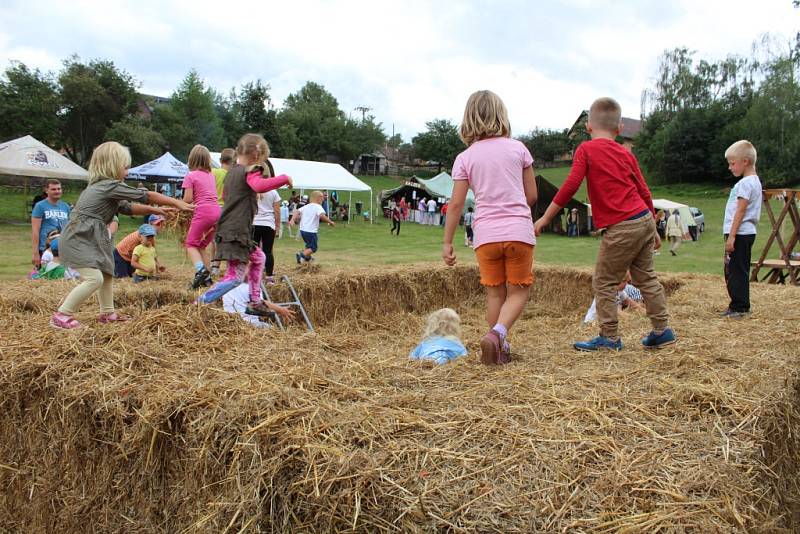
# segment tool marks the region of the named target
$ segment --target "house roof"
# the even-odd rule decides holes
[[[623,128],[619,135],[626,139],[634,139],[640,131],[642,127],[642,121],[640,120],[627,117],[622,117],[621,120]],[[568,132],[568,136],[573,139],[576,134],[576,129],[588,120],[588,110],[584,110],[577,118]]]

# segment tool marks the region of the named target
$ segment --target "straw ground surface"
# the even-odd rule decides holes
[[[571,349],[571,340],[595,334],[579,322],[592,297],[590,272],[558,269],[540,269],[531,301],[512,334],[513,363],[501,368],[482,367],[477,360],[478,341],[485,329],[476,269],[408,267],[367,271],[335,271],[322,268],[293,277],[319,331],[311,335],[297,326],[286,332],[257,330],[216,308],[191,306],[194,295],[175,282],[116,286],[117,306],[136,317],[126,324],[97,325],[94,307],[87,305],[78,315],[89,327],[79,332],[54,332],[47,327],[47,319],[70,283],[6,283],[0,297],[0,527],[9,531],[68,532],[553,532],[790,532],[800,528],[797,473],[800,462],[798,288],[753,285],[754,317],[744,322],[722,321],[714,312],[727,301],[719,278],[696,275],[663,278],[679,343],[662,351],[646,352],[636,346],[649,327],[645,316],[626,314],[621,319],[625,347],[620,353],[578,354]],[[460,311],[470,356],[440,368],[407,360],[429,311],[447,305]]]

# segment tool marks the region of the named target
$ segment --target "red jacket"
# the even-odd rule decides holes
[[[592,209],[593,226],[597,228],[605,228],[623,221],[645,210],[653,211],[652,197],[639,168],[636,158],[629,150],[612,140],[604,138],[598,138],[581,144],[576,150],[569,176],[552,201],[559,206],[566,206],[580,186],[585,177],[587,181],[588,194]]]

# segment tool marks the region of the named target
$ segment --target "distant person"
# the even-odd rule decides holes
[[[140,242],[134,249],[132,255],[131,266],[135,269],[132,278],[134,283],[139,283],[144,281],[155,280],[159,274],[165,272],[166,268],[159,263],[155,243],[156,228],[148,224],[144,224],[139,227],[138,232],[140,238]]]
[[[670,252],[672,256],[676,256],[677,252],[681,245],[683,240],[683,227],[680,215],[677,209],[674,209],[668,216],[666,226],[666,234],[670,242]]]
[[[261,287],[265,258],[263,251],[253,243],[253,221],[257,211],[257,195],[288,185],[292,186],[291,177],[284,175],[269,177],[271,173],[268,164],[270,150],[266,141],[260,134],[248,133],[241,137],[237,146],[237,165],[233,166],[226,177],[224,189],[225,206],[217,226],[217,248],[216,259],[227,261],[226,274],[196,300],[198,304],[209,304],[219,299],[247,279],[250,300],[246,308],[247,314],[262,316],[272,313],[262,296]]]
[[[441,208],[440,226],[444,226],[445,224],[447,212],[449,208],[449,204],[445,203]]]
[[[659,237],[663,240],[667,240],[666,231],[666,215],[664,210],[658,210],[656,216],[656,226]]]
[[[390,216],[392,220],[392,227],[390,231],[390,235],[396,231],[396,235],[399,236],[400,229],[402,217],[402,213],[400,207],[394,203],[390,209]]]
[[[474,234],[473,227],[474,211],[473,207],[468,207],[466,212],[464,216],[465,238],[465,246],[472,247],[473,243]]]
[[[39,202],[47,198],[47,192],[48,184],[45,182],[38,194],[36,194],[33,198],[31,206],[33,207]]]
[[[35,204],[32,211],[31,220],[32,265],[37,269],[41,266],[41,254],[45,248],[47,235],[54,230],[62,231],[68,221],[71,209],[67,203],[61,200],[62,194],[62,187],[60,181],[55,179],[48,179],[45,185],[46,197]]]
[[[278,234],[278,238],[281,239],[286,231],[289,235],[289,237],[293,237],[289,223],[289,201],[283,200],[280,207],[280,230]]]
[[[760,216],[762,200],[762,186],[756,171],[756,163],[757,155],[755,147],[748,141],[740,140],[730,146],[725,153],[729,169],[735,177],[740,178],[731,191],[726,206],[723,225],[723,233],[725,240],[725,279],[730,301],[722,316],[733,319],[740,319],[750,315],[749,279],[750,275],[751,252],[755,239]]]
[[[188,232],[184,241],[187,254],[195,269],[195,274],[191,284],[192,289],[197,289],[203,286],[210,286],[213,282],[210,270],[211,250],[207,249],[214,239],[217,223],[221,214],[221,209],[218,202],[215,178],[211,171],[211,158],[209,150],[205,146],[197,144],[193,147],[189,155],[188,164],[190,171],[185,177],[182,184],[184,192],[183,201],[195,206]]]
[[[398,203],[398,207],[400,208],[401,212],[401,217],[404,221],[408,219],[408,204],[405,198],[401,197],[399,202]]]
[[[129,215],[166,214],[165,210],[149,204],[172,206],[179,209],[191,211],[193,207],[180,200],[170,198],[155,192],[132,188],[123,182],[131,162],[129,150],[116,142],[104,142],[93,151],[88,170],[88,186],[80,196],[59,239],[61,258],[65,265],[78,271],[83,282],[71,291],[50,320],[50,326],[59,329],[74,329],[82,326],[73,316],[88,298],[97,293],[100,306],[99,323],[106,323],[128,320],[126,316],[117,313],[114,308],[113,293],[113,275],[114,271],[113,246],[106,226],[117,212]]]
[[[510,137],[511,131],[507,110],[501,99],[490,91],[479,91],[472,94],[467,101],[459,134],[468,148],[457,156],[452,169],[454,183],[449,210],[456,214],[462,213],[468,190],[472,188],[475,198],[477,215],[474,222],[474,245],[480,273],[480,282],[486,290],[486,314],[489,330],[480,341],[482,364],[504,364],[510,360],[510,347],[507,340],[508,334],[527,303],[533,278],[534,237],[531,207],[536,201],[537,193],[532,156],[524,144]],[[445,264],[452,266],[457,262],[453,247],[453,238],[459,222],[459,216],[450,216],[445,226],[442,254]]]
[[[280,229],[281,221],[281,199],[276,189],[257,195],[257,211],[253,223],[253,238],[257,246],[260,246],[265,256],[265,280],[268,285],[274,285],[274,270],[275,262],[273,250],[276,233],[276,229]],[[270,178],[275,174],[271,163],[267,160],[268,174]]]
[[[329,226],[335,226],[335,223],[327,217],[322,209],[321,204],[323,197],[321,191],[314,191],[311,195],[309,204],[297,210],[292,219],[292,224],[299,224],[299,232],[304,241],[305,248],[296,254],[296,260],[299,265],[302,262],[309,262],[313,260],[312,254],[318,250],[318,233],[320,221],[326,222]]]
[[[567,217],[567,237],[578,237],[578,230],[579,216],[577,208],[572,208],[569,213]]]
[[[583,143],[576,149],[570,174],[543,215],[534,225],[537,235],[572,198],[585,178],[594,219],[594,226],[599,229],[602,237],[596,261],[593,283],[600,329],[599,335],[589,341],[573,343],[574,349],[582,351],[621,350],[616,299],[617,287],[629,269],[634,284],[641,292],[653,330],[640,341],[645,348],[656,348],[675,343],[676,337],[669,325],[669,318],[664,290],[655,273],[653,266],[653,251],[660,247],[660,239],[656,231],[652,198],[634,155],[615,141],[621,130],[621,108],[614,99],[604,97],[596,100],[591,105],[586,126],[591,139]]]
[[[437,202],[432,198],[427,201],[427,224],[431,225],[435,225],[435,215],[437,207]]]
[[[427,203],[426,198],[422,197],[419,201],[417,208],[417,222],[420,224],[426,224],[425,219],[427,211]]]
[[[117,245],[113,251],[114,267],[114,278],[129,278],[133,276],[134,268],[131,263],[134,249],[141,243],[141,236],[138,229],[125,236]],[[147,225],[153,227],[156,231],[156,233],[160,232],[163,223],[165,219],[160,215],[149,215]],[[153,240],[155,246],[155,236]]]

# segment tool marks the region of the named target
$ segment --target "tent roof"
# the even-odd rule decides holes
[[[161,178],[172,181],[176,181],[183,178],[189,171],[188,166],[177,159],[169,151],[158,158],[142,165],[129,169],[128,179],[146,179],[151,180]]]
[[[371,187],[353,175],[340,165],[336,164],[320,162],[277,158],[270,158],[275,170],[276,174],[286,174],[293,178],[293,189],[308,189],[350,191],[371,191]]]
[[[655,209],[669,209],[688,208],[688,206],[684,204],[679,203],[665,199],[653,199],[653,205]]]
[[[0,144],[0,174],[35,177],[87,180],[89,175],[86,170],[41,142],[28,135],[23,137]]]

